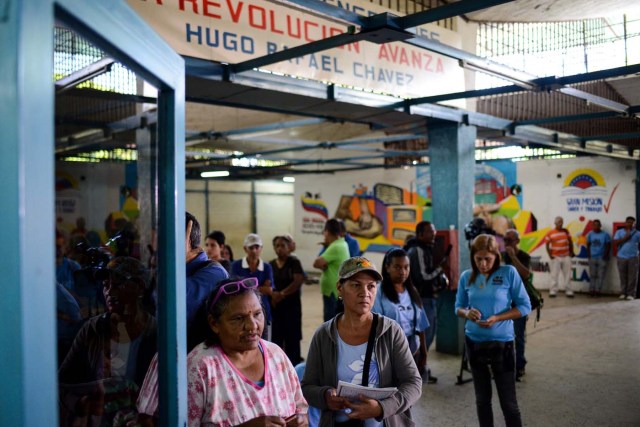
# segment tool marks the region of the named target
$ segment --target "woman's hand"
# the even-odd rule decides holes
[[[486,319],[477,321],[478,325],[484,328],[489,328],[493,326],[498,320],[497,316],[493,315]]]
[[[481,313],[478,309],[474,308],[471,308],[467,310],[466,315],[465,317],[469,320],[474,321],[472,322],[477,322],[482,318],[482,314]]]
[[[371,399],[363,395],[359,395],[359,401],[354,402],[346,401],[346,407],[352,410],[347,416],[351,419],[358,419],[363,420],[367,419],[380,417],[384,414],[381,406],[379,402],[375,399]]]
[[[337,396],[337,389],[331,389],[326,391],[324,397],[328,408],[332,411],[338,411],[347,408],[346,404],[347,400],[344,398]]]
[[[283,427],[287,425],[284,419],[278,416],[262,416],[251,419],[245,423],[238,425],[244,427],[277,427],[275,426]]]
[[[308,418],[306,414],[296,414],[295,416],[289,417],[285,419],[286,423],[286,427],[309,427]]]
[[[273,290],[270,285],[271,284],[264,284],[260,286],[259,285],[258,289],[261,294],[267,296],[271,296],[273,292]]]
[[[285,298],[284,294],[280,291],[273,291],[272,295],[271,296],[271,300],[272,304],[274,307]]]

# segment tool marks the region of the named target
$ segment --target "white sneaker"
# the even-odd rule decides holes
[[[626,296],[622,294],[619,296],[620,301],[621,300],[627,299],[626,298]]]
[[[636,299],[632,296],[630,295],[625,298],[628,300],[632,300]]]
[[[565,291],[565,296],[571,298],[575,297],[574,296],[574,295],[573,291]]]

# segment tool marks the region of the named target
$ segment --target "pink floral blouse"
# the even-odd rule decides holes
[[[308,406],[302,394],[298,378],[294,369],[284,352],[277,345],[265,341],[261,341],[265,366],[264,384],[260,387],[240,373],[230,361],[219,346],[206,348],[203,342],[195,347],[189,355],[187,363],[188,399],[188,427],[207,426],[233,426],[243,423],[259,416],[279,416],[285,418],[296,413],[307,413]],[[142,387],[138,400],[138,412],[151,415],[157,415],[158,396],[157,391],[157,357],[154,357]]]

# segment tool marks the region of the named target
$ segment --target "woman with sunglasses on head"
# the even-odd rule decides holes
[[[150,284],[149,272],[141,262],[131,257],[117,257],[109,262],[106,267],[95,272],[96,279],[101,281],[107,311],[86,321],[76,336],[70,349],[59,369],[60,396],[62,425],[80,425],[84,422],[90,425],[125,425],[125,421],[136,419],[135,403],[147,369],[156,351],[156,319],[143,307],[142,300],[145,290]]]
[[[513,320],[527,315],[531,310],[530,301],[518,272],[512,265],[500,265],[499,245],[493,235],[481,234],[474,239],[471,245],[471,259],[472,269],[464,271],[461,275],[456,298],[455,311],[458,316],[467,319],[465,326],[465,345],[475,390],[477,411],[480,427],[493,426],[491,377],[493,376],[507,427],[518,427],[522,425],[521,416],[516,397],[516,379],[514,333]]]
[[[382,276],[382,281],[375,300],[373,311],[393,319],[401,326],[408,340],[410,350],[417,365],[419,372],[426,374],[427,351],[424,331],[429,327],[429,322],[423,309],[421,297],[411,280],[410,274],[410,262],[407,254],[403,249],[395,248],[388,251],[383,259]]]
[[[302,386],[303,392],[310,405],[322,410],[319,426],[404,426],[413,425],[410,408],[421,395],[422,382],[404,333],[395,321],[372,312],[378,283],[382,278],[372,263],[364,257],[352,257],[340,266],[337,287],[339,297],[344,302],[344,312],[323,324],[315,333],[310,346]],[[358,393],[358,398],[348,399],[337,394],[338,381],[374,388],[396,387],[387,396],[374,399]]]
[[[187,362],[188,400],[188,423],[189,427],[202,426],[307,426],[307,405],[303,397],[295,370],[284,352],[276,345],[261,339],[265,321],[264,310],[258,290],[258,281],[255,277],[243,278],[234,277],[222,281],[207,299],[209,335],[205,341],[194,348],[189,354]],[[140,394],[138,405],[139,412],[152,415],[157,411],[157,396],[154,392],[158,378],[151,378],[158,370],[150,369]]]

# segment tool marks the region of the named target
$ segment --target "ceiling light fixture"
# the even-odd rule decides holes
[[[294,183],[295,181],[295,177],[287,176],[286,176],[282,178],[283,181],[289,183]]]
[[[201,172],[200,176],[203,178],[211,178],[226,177],[230,175],[229,171],[208,171],[204,172]]]

